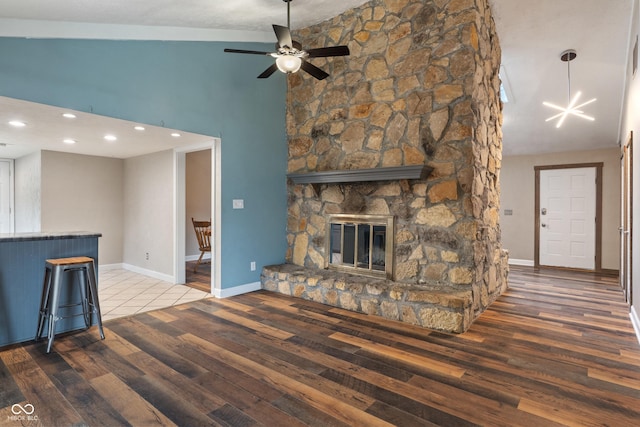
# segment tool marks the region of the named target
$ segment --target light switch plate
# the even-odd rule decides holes
[[[233,209],[244,209],[244,200],[242,199],[233,199]]]

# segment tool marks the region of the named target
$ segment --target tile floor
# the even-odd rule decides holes
[[[112,269],[114,270],[99,271],[99,299],[103,321],[126,316],[210,297],[211,294],[183,285],[177,285],[126,270],[122,269]]]

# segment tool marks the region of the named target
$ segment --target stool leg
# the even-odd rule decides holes
[[[101,339],[105,339],[102,322],[98,295],[96,274],[95,265],[92,261],[88,268],[88,279],[89,287],[90,303],[93,307],[93,311],[96,315],[96,318],[100,334]]]
[[[55,328],[58,317],[59,302],[64,270],[61,266],[54,266],[52,271],[53,279],[49,310],[49,323],[48,336],[47,353],[49,353],[51,349],[55,336]]]
[[[35,337],[35,341],[37,341],[41,338],[44,327],[45,321],[48,313],[49,305],[48,307],[51,287],[51,270],[47,267],[45,267],[45,273],[44,277],[40,308],[39,311],[38,323],[37,332]]]
[[[84,268],[75,269],[76,275],[77,280],[78,278],[78,285],[80,289],[81,297],[82,310],[86,328],[90,328],[92,324],[92,318],[90,306],[90,292],[88,282],[87,267],[82,267]]]

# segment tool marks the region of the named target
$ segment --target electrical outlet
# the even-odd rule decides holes
[[[253,260],[250,264],[250,269],[251,271],[255,271],[256,269],[256,262],[254,261]]]
[[[149,260],[149,254],[147,251],[145,254],[145,259],[148,260]]]

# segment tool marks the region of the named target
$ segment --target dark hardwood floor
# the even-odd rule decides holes
[[[510,289],[462,335],[449,335],[262,291],[222,300],[210,299],[105,322],[106,340],[100,341],[96,329],[57,338],[51,354],[44,354],[46,343],[18,345],[0,351],[0,425],[90,426],[212,425],[235,426],[426,426],[432,425],[451,426],[635,426],[640,425],[640,348],[615,278],[555,271],[536,273],[531,268],[513,267],[510,276]],[[28,417],[21,408],[34,411]]]
[[[186,281],[185,285],[209,293],[211,292],[211,262],[202,263],[196,267],[196,261],[187,261],[185,267],[186,277]]]

